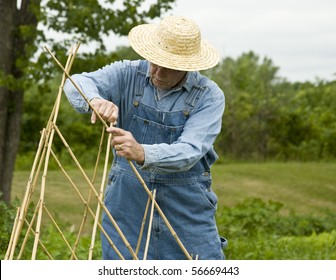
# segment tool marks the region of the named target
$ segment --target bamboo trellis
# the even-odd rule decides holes
[[[22,259],[24,253],[27,249],[28,240],[32,237],[31,259],[36,259],[39,255],[37,253],[40,247],[47,259],[55,259],[52,253],[41,237],[43,232],[43,220],[46,215],[61,237],[69,251],[69,259],[78,259],[77,252],[87,219],[88,215],[92,216],[93,222],[90,245],[88,249],[88,255],[87,259],[91,260],[93,256],[98,228],[108,241],[120,259],[125,259],[103,228],[99,220],[101,211],[105,211],[106,214],[134,259],[138,260],[138,254],[149,209],[150,207],[150,213],[148,230],[145,245],[143,259],[146,259],[150,240],[152,219],[155,208],[184,254],[190,261],[192,258],[181,241],[155,199],[155,190],[151,192],[132,162],[128,161],[131,167],[148,196],[148,199],[144,215],[139,234],[137,246],[133,249],[129,243],[125,235],[119,227],[117,222],[108,211],[103,201],[103,195],[107,177],[111,146],[110,146],[112,134],[105,136],[105,130],[109,126],[91,105],[88,99],[69,74],[80,45],[79,43],[71,48],[65,66],[63,66],[46,46],[45,49],[60,68],[63,73],[55,103],[46,126],[42,131],[39,143],[28,180],[25,193],[20,206],[17,211],[13,226],[12,232],[5,258],[6,260],[17,259]],[[94,171],[91,179],[78,160],[56,123],[58,118],[63,90],[66,79],[69,79],[80,94],[89,105],[103,125]],[[51,157],[55,160],[60,170],[77,196],[84,206],[83,216],[79,222],[78,231],[74,242],[71,245],[49,209],[45,196],[48,185],[47,180],[49,161]],[[75,181],[65,169],[57,155],[52,149],[55,136],[58,136],[78,170],[83,177],[89,187],[87,191],[87,198],[84,197],[83,190],[77,186]],[[105,155],[102,177],[99,188],[96,184],[98,165],[103,152],[104,141],[106,142]],[[39,197],[33,212],[29,207],[33,199],[33,195],[37,188],[37,182],[43,166],[43,172],[41,178]],[[96,209],[94,212],[90,206],[92,202],[96,203]]]

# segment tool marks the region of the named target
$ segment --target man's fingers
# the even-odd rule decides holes
[[[108,120],[109,122],[114,124],[115,126],[116,122],[117,118],[118,119],[118,109],[117,107],[115,111],[114,109],[111,114],[111,118]]]
[[[96,116],[95,112],[92,112],[91,117],[91,123],[94,124],[95,124],[97,116],[96,118]]]
[[[102,118],[103,119],[113,124],[115,123],[118,118],[118,107],[114,104],[111,102],[99,98],[95,98],[91,100],[92,105],[95,107],[96,111]],[[93,112],[91,116],[91,123],[95,123],[97,119],[97,115]]]
[[[116,127],[110,127],[105,130],[109,133],[111,133],[116,136],[124,136],[126,133],[126,131],[120,128]]]

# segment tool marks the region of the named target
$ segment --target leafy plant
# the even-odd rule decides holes
[[[0,201],[0,259],[4,259],[5,254],[8,246],[11,235],[14,220],[17,212],[15,206],[7,206],[6,202]],[[18,205],[14,201],[13,205]]]
[[[229,245],[225,251],[227,258],[232,259],[336,259],[336,255],[335,251],[336,245],[336,215],[333,213],[326,213],[325,215],[317,217],[311,216],[299,216],[292,212],[288,215],[283,215],[279,212],[283,205],[280,203],[272,201],[266,202],[259,199],[251,199],[231,208],[223,208],[219,210],[217,218],[220,233],[226,237],[229,241]]]

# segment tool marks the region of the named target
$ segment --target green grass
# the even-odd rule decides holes
[[[217,219],[220,234],[229,239],[229,245],[225,252],[228,259],[336,259],[335,251],[336,245],[335,237],[336,189],[336,163],[273,163],[240,163],[215,165],[212,170],[213,178],[213,189],[217,193],[219,204]],[[84,206],[78,195],[63,174],[57,170],[49,170],[46,178],[45,199],[45,205],[52,214],[58,224],[62,224],[62,228],[67,236],[74,238],[83,216]],[[44,226],[42,231],[43,239],[57,259],[67,257],[66,250],[55,228],[48,226]],[[16,171],[13,183],[12,197],[22,199],[25,192],[29,175],[29,171]],[[78,170],[72,169],[68,172],[84,199],[88,199],[89,191],[88,184]],[[90,240],[89,234],[92,229],[93,218],[88,215],[85,231],[86,235],[80,247],[80,259],[86,259],[87,251]],[[32,200],[36,204],[40,196],[42,179],[40,175]],[[95,185],[98,191],[100,187],[101,167]],[[90,205],[94,213],[97,205],[94,198]],[[51,224],[44,213],[43,223]],[[100,259],[99,244],[95,258]],[[92,177],[92,170],[87,170],[88,178]],[[45,258],[41,252],[41,258]]]
[[[266,201],[271,200],[280,202],[284,204],[283,211],[288,211],[292,210],[299,214],[323,214],[327,209],[336,213],[336,163],[292,163],[247,163],[225,164],[215,165],[212,170],[213,178],[213,188],[218,197],[220,206],[225,206],[232,207],[248,198],[260,198]],[[46,184],[46,205],[58,216],[68,222],[73,222],[84,209],[84,205],[61,171],[57,170],[50,170],[47,175]],[[12,193],[12,197],[22,199],[26,188],[30,171],[16,171],[14,176]],[[89,187],[87,183],[78,170],[70,170],[70,175],[82,193],[83,197],[87,199]],[[36,202],[40,194],[41,179],[39,178],[33,198]],[[96,185],[97,191],[100,186],[100,175],[99,173]],[[88,169],[88,177],[91,178],[93,171]]]
[[[46,177],[44,203],[58,223],[60,220],[64,224],[68,224],[77,227],[82,219],[84,214],[85,206],[83,200],[91,202],[90,206],[93,212],[96,212],[97,202],[93,193],[90,194],[90,188],[88,183],[80,171],[74,169],[66,171],[76,186],[77,191],[60,170],[49,170]],[[26,191],[28,179],[30,174],[28,171],[16,171],[13,180],[12,195],[12,199],[18,198],[21,202]],[[32,196],[31,201],[36,205],[40,197],[42,186],[42,177],[40,173]],[[100,192],[101,180],[101,171],[99,171],[94,184],[97,194]],[[87,176],[91,182],[93,178],[93,170],[86,170]],[[92,215],[88,214],[88,228],[90,228],[90,223],[93,223]]]
[[[213,168],[213,187],[218,196],[220,205],[232,207],[248,198],[260,198],[267,201],[268,200],[278,201],[284,204],[283,210],[286,212],[292,210],[299,214],[322,214],[327,210],[336,212],[336,163],[317,163],[313,162],[305,163],[296,162],[282,163],[244,163],[215,165]]]

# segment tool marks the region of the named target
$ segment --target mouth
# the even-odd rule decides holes
[[[159,82],[163,82],[164,81],[160,79],[155,76],[153,76],[153,80],[154,79]]]
[[[157,79],[157,78],[153,76],[152,79],[153,83],[156,84],[163,84],[166,82],[163,80]]]

